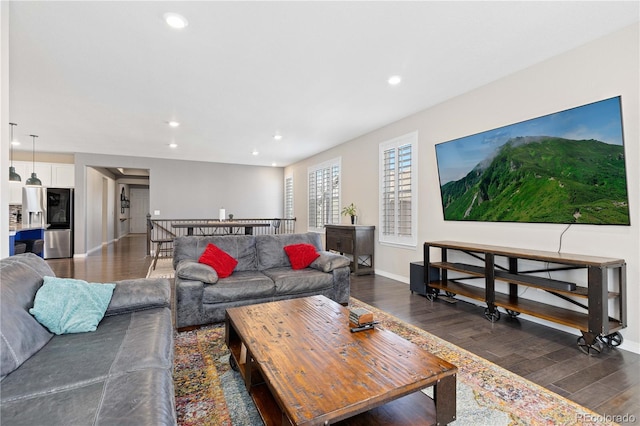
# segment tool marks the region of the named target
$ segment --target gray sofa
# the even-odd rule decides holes
[[[0,261],[1,286],[0,290],[1,372],[0,391],[1,399],[0,418],[4,425],[176,425],[176,415],[173,382],[173,331],[170,309],[170,282],[164,279],[142,279],[117,282],[105,315],[95,332],[53,335],[27,312],[33,305],[36,292],[42,285],[44,276],[55,276],[48,264],[38,256],[28,253],[5,258]]]
[[[271,301],[314,295],[324,295],[341,304],[348,304],[350,294],[350,278],[349,259],[342,255],[322,250],[320,234],[314,233],[296,234],[212,236],[208,237],[192,236],[177,237],[174,241],[173,265],[175,270],[176,302],[176,326],[180,328],[223,321],[227,308]],[[238,264],[231,276],[220,279],[212,268],[197,262],[209,243],[214,244],[237,260]],[[321,255],[308,268],[293,270],[283,247],[300,243],[312,244]]]

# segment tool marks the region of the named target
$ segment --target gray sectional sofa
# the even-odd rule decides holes
[[[176,302],[176,326],[180,328],[224,321],[226,308],[271,301],[314,295],[324,295],[341,304],[348,304],[350,294],[350,278],[349,259],[342,255],[322,250],[320,234],[314,233],[296,234],[212,236],[208,237],[192,236],[177,237],[174,241],[173,265],[175,270]],[[238,264],[230,277],[219,278],[213,269],[197,262],[209,243],[214,244],[237,260]],[[312,244],[321,255],[308,268],[294,270],[284,249],[285,245]]]
[[[48,264],[38,256],[29,253],[14,256],[0,260],[1,285],[0,290],[1,373],[0,378],[0,419],[4,425],[176,425],[176,417],[173,380],[173,331],[170,308],[170,282],[165,279],[136,279],[117,282],[104,317],[94,332],[53,335],[27,312],[33,306],[36,293],[42,285],[44,276],[55,276]]]

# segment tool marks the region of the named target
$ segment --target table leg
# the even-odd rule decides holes
[[[245,386],[248,392],[251,393],[252,381],[252,368],[253,360],[252,355],[247,349],[246,360],[243,366],[245,369],[245,376],[244,374],[245,382]]]
[[[438,380],[434,387],[434,400],[436,408],[436,425],[442,425],[450,423],[456,419],[456,375],[453,374]]]

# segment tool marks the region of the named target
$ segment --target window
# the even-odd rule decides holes
[[[309,178],[308,182],[309,210],[309,231],[316,231],[323,232],[325,224],[340,224],[340,158],[338,158],[307,169]]]
[[[380,176],[379,195],[380,199],[379,230],[379,239],[381,243],[388,243],[415,246],[417,245],[417,146],[418,136],[417,131],[380,144],[379,158]]]
[[[284,218],[290,219],[294,218],[293,201],[293,176],[286,176],[284,184]]]

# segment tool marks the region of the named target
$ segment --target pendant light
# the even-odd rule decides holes
[[[33,143],[32,164],[32,172],[31,176],[25,183],[25,185],[30,186],[42,186],[42,182],[41,181],[37,176],[35,172],[35,139],[39,136],[35,135],[30,135],[33,139]]]
[[[10,128],[11,139],[10,142],[10,159],[9,180],[12,182],[21,182],[21,178],[19,174],[15,172],[15,168],[13,165],[13,156],[14,134],[14,127],[18,124],[14,123],[9,123],[11,127]]]

